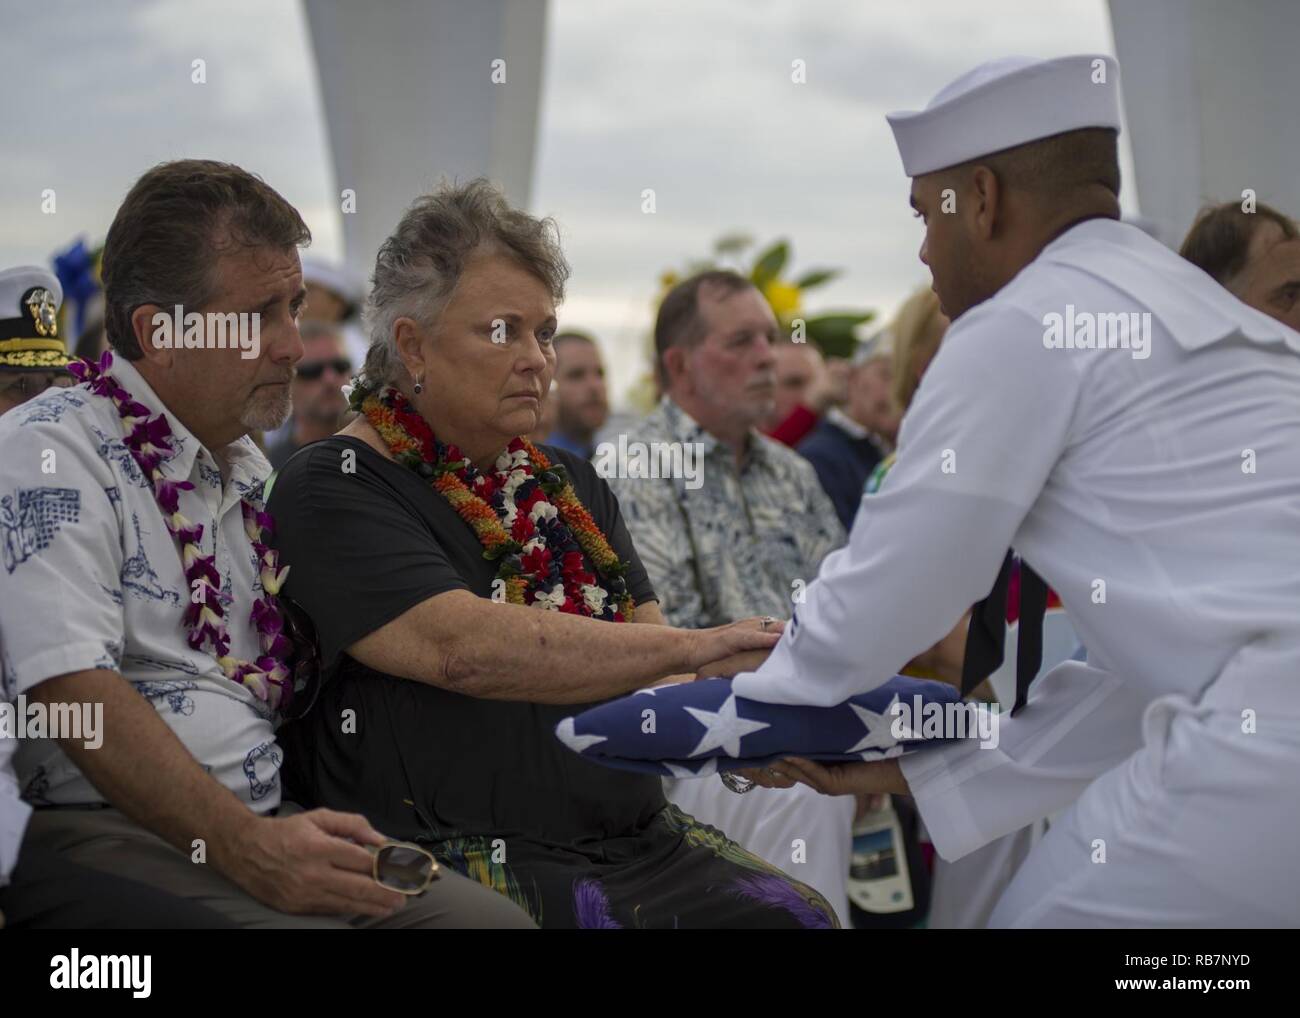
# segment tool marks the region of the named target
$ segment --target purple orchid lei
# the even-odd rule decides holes
[[[149,408],[138,402],[108,373],[112,363],[112,354],[106,350],[96,362],[72,362],[67,369],[94,394],[107,398],[115,405],[127,431],[124,443],[144,475],[150,479],[167,528],[179,544],[184,571],[192,596],[183,617],[189,646],[197,651],[209,647],[226,677],[241,684],[274,710],[286,705],[293,693],[286,659],[293,645],[286,634],[277,599],[290,567],[278,567],[278,552],[263,544],[263,537],[273,534],[273,518],[244,497],[241,501],[244,528],[258,561],[263,595],[254,602],[249,621],[258,634],[263,653],[251,662],[230,656],[230,639],[220,598],[221,581],[214,555],[203,555],[200,544],[205,527],[190,522],[179,510],[179,492],[194,489],[193,482],[168,480],[161,472],[161,464],[172,456],[171,430],[163,413],[151,418]]]

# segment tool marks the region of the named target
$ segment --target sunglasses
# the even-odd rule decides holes
[[[323,680],[318,643],[314,627],[305,610],[285,594],[280,594],[278,599],[284,634],[294,647],[290,657],[293,693],[280,712],[282,721],[298,720],[308,713],[318,697]]]
[[[296,377],[308,381],[313,381],[321,378],[327,368],[331,368],[336,374],[346,377],[352,372],[352,362],[347,358],[338,358],[299,363],[296,368]]]
[[[440,878],[440,867],[431,853],[420,846],[411,843],[392,841],[380,846],[369,846],[373,859],[372,874],[374,880],[382,886],[405,895],[418,895],[424,892],[434,880]]]

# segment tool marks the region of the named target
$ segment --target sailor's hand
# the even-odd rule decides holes
[[[793,787],[797,783],[783,768],[784,761],[780,761],[761,768],[735,770],[735,773],[761,787],[780,789]]]
[[[777,762],[764,770],[776,772],[782,781],[805,784],[824,795],[844,795],[885,793],[908,794],[910,789],[903,775],[897,759],[862,762],[832,763],[820,763],[805,759],[792,757]],[[754,776],[757,772],[745,771],[743,775],[767,787],[790,787],[789,784],[768,783]]]

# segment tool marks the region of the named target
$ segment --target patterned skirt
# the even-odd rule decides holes
[[[509,897],[545,929],[635,929],[746,928],[775,929],[839,928],[833,909],[821,894],[752,854],[714,828],[704,825],[669,804],[637,833],[567,847],[517,839],[457,838],[428,845],[442,864]]]

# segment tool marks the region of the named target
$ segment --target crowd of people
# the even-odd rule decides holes
[[[119,207],[102,250],[103,308],[69,351],[59,327],[60,281],[36,266],[0,272],[0,673],[7,702],[102,709],[103,738],[0,739],[0,912],[9,926],[652,928],[842,928],[889,923],[853,893],[854,832],[865,816],[898,816],[909,856],[935,872],[932,925],[1300,924],[1285,846],[1243,848],[1260,830],[1300,826],[1287,772],[1298,714],[1285,695],[1300,654],[1297,571],[1276,572],[1299,542],[1300,232],[1284,212],[1232,202],[1203,209],[1176,255],[1119,218],[1116,99],[1079,77],[1103,57],[1032,63],[994,62],[953,84],[926,110],[891,119],[927,236],[920,256],[934,275],[854,357],[838,360],[784,334],[762,293],[738,273],[710,269],[677,283],[661,302],[654,325],[655,410],[614,433],[600,338],[558,325],[569,272],[553,222],[520,211],[483,179],[418,196],[377,253],[368,290],[299,252],[311,239],[301,215],[268,183],[230,163],[183,159],[147,169]],[[836,703],[899,672],[946,681],[977,699],[1017,702],[996,751],[957,746],[878,763],[827,765],[789,759],[738,777],[665,779],[603,767],[568,750],[554,729],[583,706],[695,677],[734,676],[736,694],[774,703]],[[1149,359],[1046,345],[1043,314],[1070,303],[1087,312],[1147,311],[1155,326]],[[176,305],[218,315],[258,310],[260,350],[157,344],[153,316]],[[1030,600],[1035,582],[1079,634],[1071,658],[1037,681]],[[604,444],[693,450],[693,478],[596,468]],[[1002,660],[1007,620],[1020,629],[1017,686],[1009,697],[986,682]],[[1214,874],[1234,851],[1251,852],[1268,887],[1241,889]],[[1253,711],[1255,740],[1234,737],[1243,709]],[[1111,851],[1105,873],[1088,864],[1099,838]],[[1044,89],[1060,100],[1048,113],[1024,97]],[[953,115],[985,129],[951,132]]]

